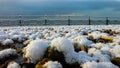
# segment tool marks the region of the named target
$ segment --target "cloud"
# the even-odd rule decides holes
[[[17,14],[55,14],[59,13],[57,14],[62,13],[60,14],[64,13],[62,14],[69,13],[85,12],[88,12],[89,14],[89,11],[95,11],[107,9],[113,9],[111,10],[115,13],[116,11],[120,11],[119,8],[120,10],[120,1],[118,0],[99,0],[101,1],[95,0],[0,0],[0,14],[14,14],[12,15]]]

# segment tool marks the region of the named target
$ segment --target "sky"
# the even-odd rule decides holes
[[[0,0],[0,15],[74,15],[89,16],[119,16],[120,14],[120,0]]]

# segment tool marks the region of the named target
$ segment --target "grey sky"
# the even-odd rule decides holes
[[[95,0],[0,0],[0,15],[39,15],[52,14],[50,15],[55,14],[73,14],[88,15],[107,15],[105,16],[110,15],[115,16],[120,14],[120,0],[99,0],[101,1]]]

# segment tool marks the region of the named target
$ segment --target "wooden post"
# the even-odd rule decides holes
[[[106,25],[109,25],[109,20],[107,16],[106,19]]]
[[[88,25],[91,25],[91,19],[89,15],[88,23],[89,21]]]
[[[68,25],[70,25],[70,16],[68,16]]]
[[[44,24],[46,27],[47,23],[47,16],[45,16],[45,24]]]
[[[19,25],[22,26],[22,20],[19,20]]]
[[[18,19],[19,26],[22,26],[22,19],[21,21],[22,18],[21,17],[23,16],[19,15],[19,21]]]

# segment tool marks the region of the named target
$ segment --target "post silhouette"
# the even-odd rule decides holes
[[[22,20],[20,20],[18,21],[20,26],[22,26]]]
[[[68,25],[70,25],[70,16],[68,16]]]
[[[88,25],[91,25],[91,19],[89,15],[88,21]]]
[[[45,16],[45,24],[44,24],[46,27],[47,23],[47,16]]]
[[[19,26],[22,26],[22,19],[21,21],[22,16],[20,14],[19,17],[19,21],[18,19]]]
[[[109,25],[109,20],[107,16],[106,19],[106,25]]]

